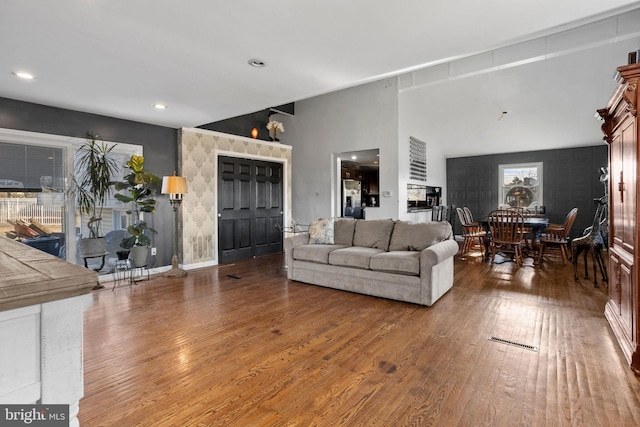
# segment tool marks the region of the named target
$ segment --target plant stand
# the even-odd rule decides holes
[[[114,277],[112,291],[117,287],[122,280],[127,280],[131,287],[131,273],[133,269],[133,264],[131,260],[127,259],[120,259],[115,262],[113,274]]]
[[[105,262],[105,258],[108,253],[109,252],[104,252],[106,253],[98,254],[84,255],[80,256],[83,258],[85,268],[89,269],[88,263],[88,259],[101,258],[100,262],[99,267],[90,268],[92,269],[92,270],[97,272],[101,270],[104,266]],[[98,281],[94,287],[93,290],[105,289],[104,288],[104,286]]]
[[[147,265],[139,266],[133,265],[131,269],[129,278],[130,284],[134,284],[139,281],[144,281],[150,279],[150,273]]]

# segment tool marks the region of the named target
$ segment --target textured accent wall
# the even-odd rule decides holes
[[[291,222],[291,168],[292,150],[291,146],[199,129],[182,129],[179,140],[180,174],[187,179],[188,193],[182,202],[180,225],[182,229],[181,251],[182,255],[181,260],[185,266],[214,265],[218,263],[217,238],[217,197],[218,155],[252,159],[259,159],[282,163],[284,171],[283,191],[285,208],[283,221],[285,226]]]
[[[574,207],[578,207],[579,211],[571,232],[572,237],[580,236],[585,228],[592,224],[595,211],[593,199],[604,195],[604,185],[599,181],[600,175],[599,168],[608,166],[608,153],[606,144],[598,146],[501,154],[447,159],[447,203],[459,206],[468,206],[472,211],[475,218],[482,218],[498,207],[498,189],[499,183],[498,164],[543,162],[544,204],[549,221],[553,223],[562,223],[570,210]],[[460,234],[460,227],[456,217],[456,233]]]

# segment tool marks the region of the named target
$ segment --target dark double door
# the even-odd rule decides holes
[[[218,244],[219,262],[224,263],[282,251],[282,234],[276,224],[282,225],[283,217],[283,195],[282,164],[256,160],[227,157],[220,156],[218,162]]]

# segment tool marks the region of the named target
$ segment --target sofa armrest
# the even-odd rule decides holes
[[[454,256],[458,253],[459,249],[458,243],[454,240],[450,239],[435,244],[425,249],[421,253],[420,261],[421,267],[421,275],[435,265],[449,258]]]
[[[296,234],[285,238],[283,247],[285,254],[285,264],[283,268],[286,269],[288,279],[292,279],[294,266],[293,257],[293,248],[309,243],[309,233],[302,233],[300,234]]]
[[[284,250],[289,251],[294,248],[301,245],[308,244],[309,240],[309,233],[302,233],[300,234],[296,234],[285,238],[284,243]]]
[[[433,304],[453,286],[454,270],[454,257],[459,250],[458,243],[454,240],[447,240],[435,244],[423,250],[420,257],[420,270],[421,292],[420,303],[429,306]]]

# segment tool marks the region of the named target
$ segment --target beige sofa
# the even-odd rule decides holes
[[[313,222],[309,233],[299,234],[285,238],[284,244],[287,260],[287,274],[289,279],[307,283],[428,306],[434,303],[453,286],[454,256],[460,248],[454,239],[451,225],[447,222],[427,222],[414,224],[402,221],[386,220],[368,220],[345,218],[333,218]]]

